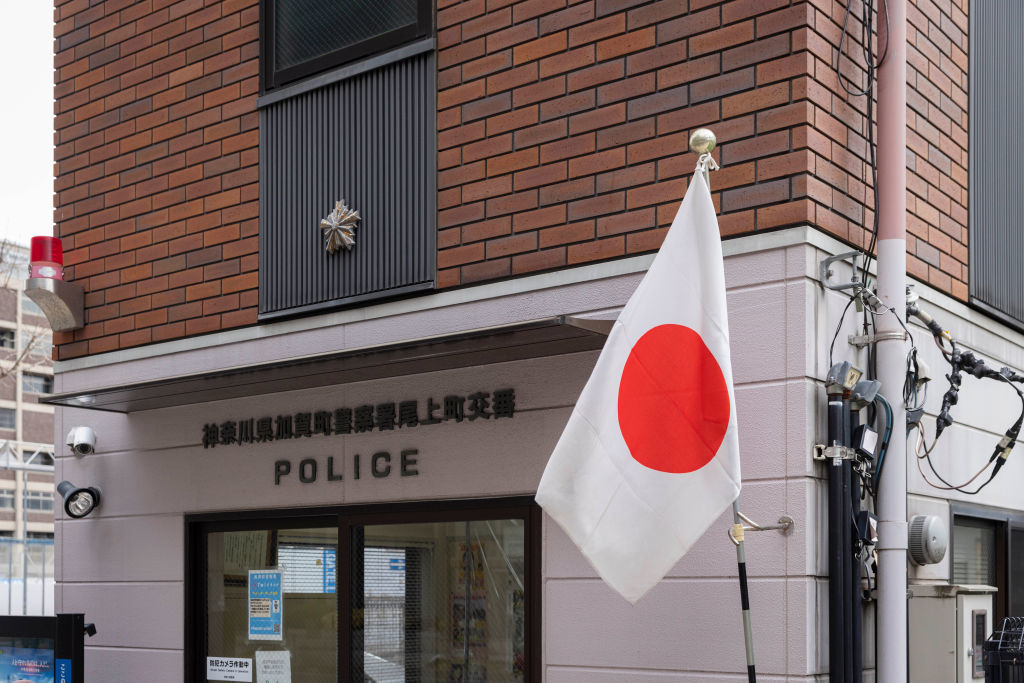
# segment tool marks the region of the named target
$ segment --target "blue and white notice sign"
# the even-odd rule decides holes
[[[253,640],[272,640],[281,641],[283,637],[283,611],[282,570],[250,570],[248,574],[248,598],[249,616],[248,639]]]
[[[55,683],[71,683],[72,679],[72,660],[68,659],[57,659],[56,662]]]
[[[322,562],[323,570],[322,593],[335,593],[336,587],[336,551],[332,548],[324,548]]]

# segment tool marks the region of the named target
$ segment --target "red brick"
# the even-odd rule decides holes
[[[540,152],[540,162],[545,163],[589,153],[595,151],[595,136],[591,132],[581,135],[556,141],[542,146]]]
[[[486,243],[486,258],[489,259],[507,256],[526,251],[534,251],[537,247],[537,232],[527,232],[489,240]]]
[[[625,146],[587,156],[571,159],[568,164],[570,177],[575,177],[595,174],[625,165]]]
[[[540,231],[539,238],[539,246],[543,248],[591,240],[595,237],[594,221],[583,221],[551,228]]]
[[[486,51],[490,53],[529,41],[537,37],[537,26],[535,22],[526,22],[489,34],[486,38]]]
[[[654,27],[648,27],[598,42],[596,48],[596,54],[598,62],[653,47],[657,41]]]
[[[593,67],[579,70],[568,76],[567,85],[570,92],[595,86],[622,78],[624,74],[624,61],[620,59],[611,62],[607,62]]]
[[[566,50],[567,44],[567,34],[564,30],[560,32],[542,37],[530,42],[516,46],[513,51],[513,60],[515,65],[519,65],[529,61],[537,60],[548,55]]]
[[[621,212],[625,207],[625,193],[614,193],[582,200],[569,204],[567,216],[569,220],[579,220],[609,213]]]
[[[609,37],[625,31],[625,14],[616,14],[570,29],[568,35],[570,47],[574,47]]]
[[[465,243],[473,242],[508,234],[511,232],[511,220],[509,216],[505,216],[490,220],[463,226],[461,230],[462,240]]]
[[[574,264],[607,259],[625,255],[625,240],[620,236],[601,240],[572,245],[568,246],[568,264]]]
[[[565,247],[556,247],[558,248],[544,250],[515,256],[512,260],[512,272],[518,274],[539,271],[565,266],[567,262],[566,251]]]
[[[538,203],[538,196],[536,190],[528,190],[504,196],[490,199],[486,201],[486,212],[488,216],[498,216],[532,209],[537,207]]]
[[[510,259],[507,257],[503,257],[466,265],[461,267],[461,283],[466,284],[477,281],[494,279],[508,276],[510,273]]]
[[[452,249],[445,250],[438,252],[438,268],[444,268],[482,260],[484,256],[485,251],[483,243],[476,243]]]
[[[552,164],[518,172],[514,176],[514,190],[519,191],[531,188],[560,182],[567,179],[567,167],[565,162],[559,162]]]
[[[544,78],[588,66],[595,62],[595,49],[593,45],[587,45],[579,48],[544,58],[540,62],[540,77]]]
[[[702,11],[695,11],[697,8],[691,7],[690,13],[676,19],[661,23],[658,27],[658,40],[662,43],[706,32],[720,25],[720,9],[716,7]]]
[[[534,147],[510,154],[492,158],[487,160],[487,171],[488,177],[511,172],[536,165],[538,162],[538,149]]]

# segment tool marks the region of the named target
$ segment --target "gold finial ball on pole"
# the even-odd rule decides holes
[[[689,147],[691,151],[698,155],[712,152],[716,145],[716,137],[712,131],[706,128],[700,128],[693,131],[689,139]]]

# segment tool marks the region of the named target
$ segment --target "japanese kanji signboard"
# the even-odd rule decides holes
[[[355,434],[377,431],[390,431],[444,423],[509,418],[515,414],[515,390],[510,387],[489,392],[480,391],[467,395],[447,394],[439,402],[430,396],[423,402],[415,399],[301,412],[208,423],[203,426],[202,443],[206,449],[222,446],[263,443],[307,437]]]

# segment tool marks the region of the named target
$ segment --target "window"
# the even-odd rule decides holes
[[[261,54],[264,90],[268,90],[351,61],[392,48],[428,34],[431,28],[432,2],[420,0],[267,0],[262,5],[263,42]]]
[[[38,394],[48,394],[53,392],[53,377],[51,376],[22,373],[22,389],[23,393]]]
[[[5,509],[14,510],[15,492],[9,489],[0,489],[0,509]]]
[[[473,681],[508,683],[539,681],[538,623],[539,619],[539,510],[530,500],[397,506],[381,508],[337,509],[309,516],[235,520],[214,517],[189,524],[194,559],[188,583],[197,627],[187,662],[193,680],[204,681],[206,657],[257,659],[259,651],[289,651],[292,681],[374,681],[378,683]]]
[[[23,496],[24,509],[28,511],[52,511],[54,499],[53,492],[25,490]]]
[[[16,336],[14,330],[6,329],[0,329],[0,348],[14,349],[16,345],[15,340]]]
[[[14,409],[0,408],[0,429],[15,429],[15,421],[16,414]]]
[[[1024,616],[1024,513],[986,509],[977,509],[967,505],[954,505],[954,516],[952,546],[952,583],[957,584],[981,584],[994,586],[998,589],[994,600],[995,612],[995,623],[1000,623],[1005,616]]]
[[[954,584],[988,585],[995,586],[997,581],[996,560],[997,523],[986,520],[959,517],[954,524],[952,566]]]
[[[1011,579],[1008,614],[1016,616],[1024,616],[1024,526],[1012,529],[1010,535],[1010,575]]]

